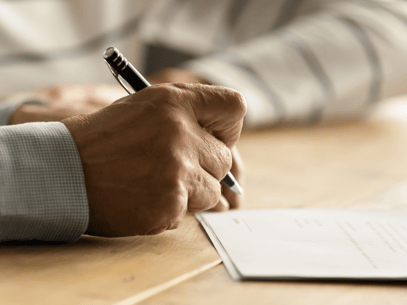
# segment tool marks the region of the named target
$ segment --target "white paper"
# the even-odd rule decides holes
[[[349,210],[285,209],[283,210],[265,210],[233,211],[221,213],[204,212],[197,215],[197,219],[201,222],[222,258],[232,278],[237,279],[302,279],[306,278],[341,279],[407,280],[407,211],[393,210]]]

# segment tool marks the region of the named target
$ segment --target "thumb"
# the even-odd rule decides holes
[[[237,91],[225,87],[199,84],[176,83],[174,87],[190,92],[192,96],[188,100],[189,105],[194,114],[199,125],[228,146],[228,148],[232,149],[240,136],[243,123],[243,119],[246,113],[246,103],[243,95]]]

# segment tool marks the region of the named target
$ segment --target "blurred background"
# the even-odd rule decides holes
[[[127,0],[4,1],[0,3],[0,92],[3,102],[12,102],[22,92],[30,92],[32,98],[40,89],[56,85],[76,84],[84,87],[97,84],[117,84],[101,58],[103,53],[108,46],[116,46],[152,83],[171,82],[199,82],[226,86],[241,91],[245,96],[249,107],[245,123],[246,127],[262,128],[284,123],[315,123],[340,119],[345,121],[368,116],[380,101],[405,94],[407,85],[407,6],[404,1],[282,0]],[[114,99],[126,94],[121,88],[113,94],[101,93]],[[37,97],[52,99],[50,92]],[[74,95],[81,96],[75,86]],[[75,97],[69,99],[71,104]]]

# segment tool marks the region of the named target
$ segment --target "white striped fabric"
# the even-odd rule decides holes
[[[244,93],[248,103],[247,126],[267,125],[287,121],[315,121],[337,117],[347,117],[363,115],[378,101],[393,95],[405,93],[407,81],[405,70],[407,66],[407,5],[405,1],[277,0],[183,0],[140,1],[119,0],[37,1],[0,1],[0,95],[61,83],[93,83],[114,81],[100,58],[106,46],[115,45],[142,71],[149,71],[148,65],[154,64],[156,69],[173,63],[179,65],[182,60],[194,58],[183,63],[183,67],[201,75],[214,83],[231,87]],[[189,55],[177,61],[173,52]],[[154,45],[154,56],[149,54]]]

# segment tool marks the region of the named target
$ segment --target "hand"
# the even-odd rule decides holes
[[[75,139],[82,162],[84,171],[90,212],[88,234],[107,236],[124,236],[144,234],[157,234],[169,229],[175,229],[187,213],[194,213],[211,208],[218,204],[221,197],[220,181],[231,168],[231,151],[239,137],[246,109],[244,98],[240,93],[226,88],[202,85],[182,84],[152,86],[122,99],[92,114],[73,117],[63,121]]]
[[[168,68],[159,71],[152,76],[148,79],[151,84],[174,83],[194,83],[211,84],[200,76],[190,72],[180,69]]]
[[[209,210],[212,211],[226,211],[230,209],[234,209],[238,208],[242,205],[244,198],[244,194],[239,195],[234,192],[229,188],[222,183],[222,195],[219,201],[216,206]],[[231,152],[232,152],[232,167],[230,171],[242,187],[244,190],[245,172],[245,167],[243,162],[238,151],[237,147],[234,147]]]
[[[11,96],[15,98],[34,97],[48,102],[48,105],[27,104],[20,107],[14,112],[10,120],[11,124],[18,124],[30,122],[46,121],[59,121],[72,116],[94,112],[110,104],[119,98],[127,94],[120,86],[106,85],[59,85],[31,92],[26,92]]]
[[[149,78],[149,82],[152,84],[171,83],[195,83],[210,84],[208,81],[198,75],[192,73],[181,69],[167,68],[169,69],[164,69],[158,72]],[[242,204],[244,196],[236,194],[227,187],[222,184],[222,195],[219,202],[211,211],[224,211],[230,209],[238,208]],[[244,183],[244,165],[242,161],[238,152],[237,148],[232,149],[232,155],[233,159],[231,172],[234,176],[242,187]]]

